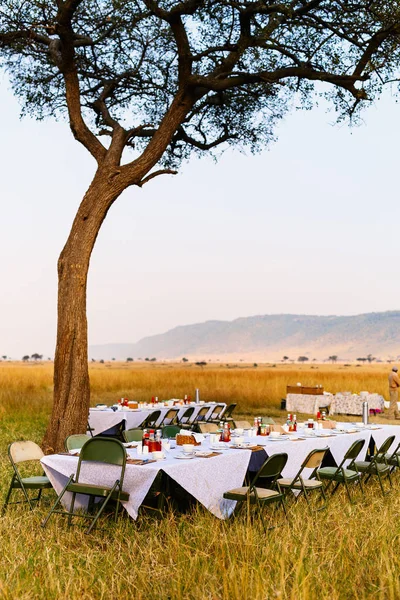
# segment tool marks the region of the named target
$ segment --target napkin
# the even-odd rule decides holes
[[[197,443],[200,444],[205,440],[205,436],[204,435],[200,433],[196,433],[192,431],[184,430],[180,430],[180,435],[186,435],[184,436],[191,435],[192,435]]]

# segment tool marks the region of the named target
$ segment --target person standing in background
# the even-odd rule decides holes
[[[395,365],[388,377],[389,383],[389,388],[390,404],[388,416],[389,419],[395,419],[400,420],[400,414],[398,410],[398,389],[400,386],[400,379],[397,373],[398,369]]]

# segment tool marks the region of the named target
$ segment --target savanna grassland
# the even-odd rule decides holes
[[[247,600],[282,599],[295,600],[369,598],[397,600],[400,596],[400,555],[398,551],[400,531],[400,478],[396,473],[392,492],[383,499],[375,482],[367,486],[365,498],[355,492],[356,503],[351,506],[341,491],[332,498],[327,510],[309,515],[302,501],[289,506],[289,524],[285,524],[279,513],[274,517],[280,526],[265,535],[259,521],[248,522],[245,513],[234,521],[221,522],[200,507],[185,514],[167,513],[163,519],[144,512],[135,523],[125,516],[114,526],[107,521],[89,536],[84,535],[79,526],[67,531],[65,521],[54,518],[45,531],[38,526],[49,506],[45,503],[30,514],[22,505],[12,506],[0,520],[0,599],[88,600],[93,599]],[[388,365],[351,366],[335,365],[261,365],[257,367],[240,364],[236,366],[155,364],[92,363],[90,367],[92,402],[113,402],[121,396],[145,400],[156,394],[161,399],[193,394],[196,387],[200,389],[202,399],[238,403],[238,414],[244,418],[259,414],[282,418],[279,401],[285,396],[287,384],[322,385],[329,391],[375,391],[386,395]],[[30,439],[40,443],[51,407],[52,365],[0,363],[0,488],[4,497],[11,474],[6,445],[15,440]]]

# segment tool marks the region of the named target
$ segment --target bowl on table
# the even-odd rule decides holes
[[[244,429],[242,428],[236,428],[234,431],[235,434],[239,436],[243,435],[244,431]]]
[[[273,431],[270,433],[270,437],[273,438],[279,438],[281,434],[280,433],[280,432]]]

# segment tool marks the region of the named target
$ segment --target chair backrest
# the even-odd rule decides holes
[[[386,454],[393,443],[395,439],[395,435],[391,435],[393,436],[390,436],[382,443],[380,447],[377,451],[375,457],[378,458],[382,455]]]
[[[91,438],[84,444],[80,451],[76,475],[76,481],[78,481],[82,462],[89,462],[91,461],[104,463],[119,466],[121,467],[121,471],[120,482],[122,486],[126,463],[126,451],[122,443],[118,440],[111,438],[106,438],[98,436],[100,437]]]
[[[321,464],[326,453],[328,449],[328,447],[321,449],[315,449],[311,451],[305,459],[302,464],[302,468],[309,468],[314,469],[318,468]]]
[[[161,411],[159,410],[155,410],[146,417],[141,426],[143,428],[147,428],[151,426],[155,426],[156,422],[157,422],[161,415]]]
[[[187,408],[180,418],[178,418],[178,420],[180,423],[187,424],[190,420],[190,418],[193,414],[195,407],[193,406]]]
[[[236,428],[249,429],[252,427],[250,423],[248,421],[242,420],[238,420],[240,421],[235,420],[235,422]]]
[[[180,410],[176,408],[172,408],[167,411],[162,420],[162,424],[163,423],[167,421],[169,422],[166,424],[172,424],[177,417],[179,411]]]
[[[285,466],[288,459],[287,453],[279,453],[268,457],[261,467],[251,483],[251,487],[254,487],[256,483],[260,478],[264,479],[265,478],[270,480],[269,486],[270,484],[271,488],[275,483],[276,479],[280,476],[282,471]]]
[[[11,462],[17,464],[25,461],[34,460],[40,460],[44,455],[44,454],[40,447],[35,443],[31,441],[22,441],[18,442],[15,442],[9,445],[8,452]]]
[[[221,417],[222,417],[222,415],[225,410],[225,404],[216,404],[212,411],[212,413],[209,418],[209,420],[215,420]]]
[[[356,440],[350,447],[345,454],[341,463],[338,468],[342,467],[343,463],[347,460],[350,459],[354,461],[358,456],[365,444],[365,440],[359,439],[361,440]]]
[[[230,418],[237,405],[236,403],[231,403],[233,404],[228,405],[225,411],[223,412],[222,417],[224,419]]]
[[[204,434],[205,433],[214,433],[218,432],[218,424],[216,423],[204,423],[200,422],[198,425],[198,430],[199,428],[200,433]]]
[[[90,435],[82,434],[74,434],[67,437],[64,442],[64,446],[66,451],[82,448],[85,442],[92,438],[91,437]]]
[[[162,437],[165,438],[175,438],[176,435],[180,433],[180,427],[176,425],[167,425],[162,428]]]
[[[202,407],[197,414],[194,420],[194,422],[205,420],[205,418],[209,410],[209,407]]]
[[[143,434],[143,430],[139,428],[131,428],[133,429],[124,430],[122,433],[125,442],[140,441],[142,440]]]

